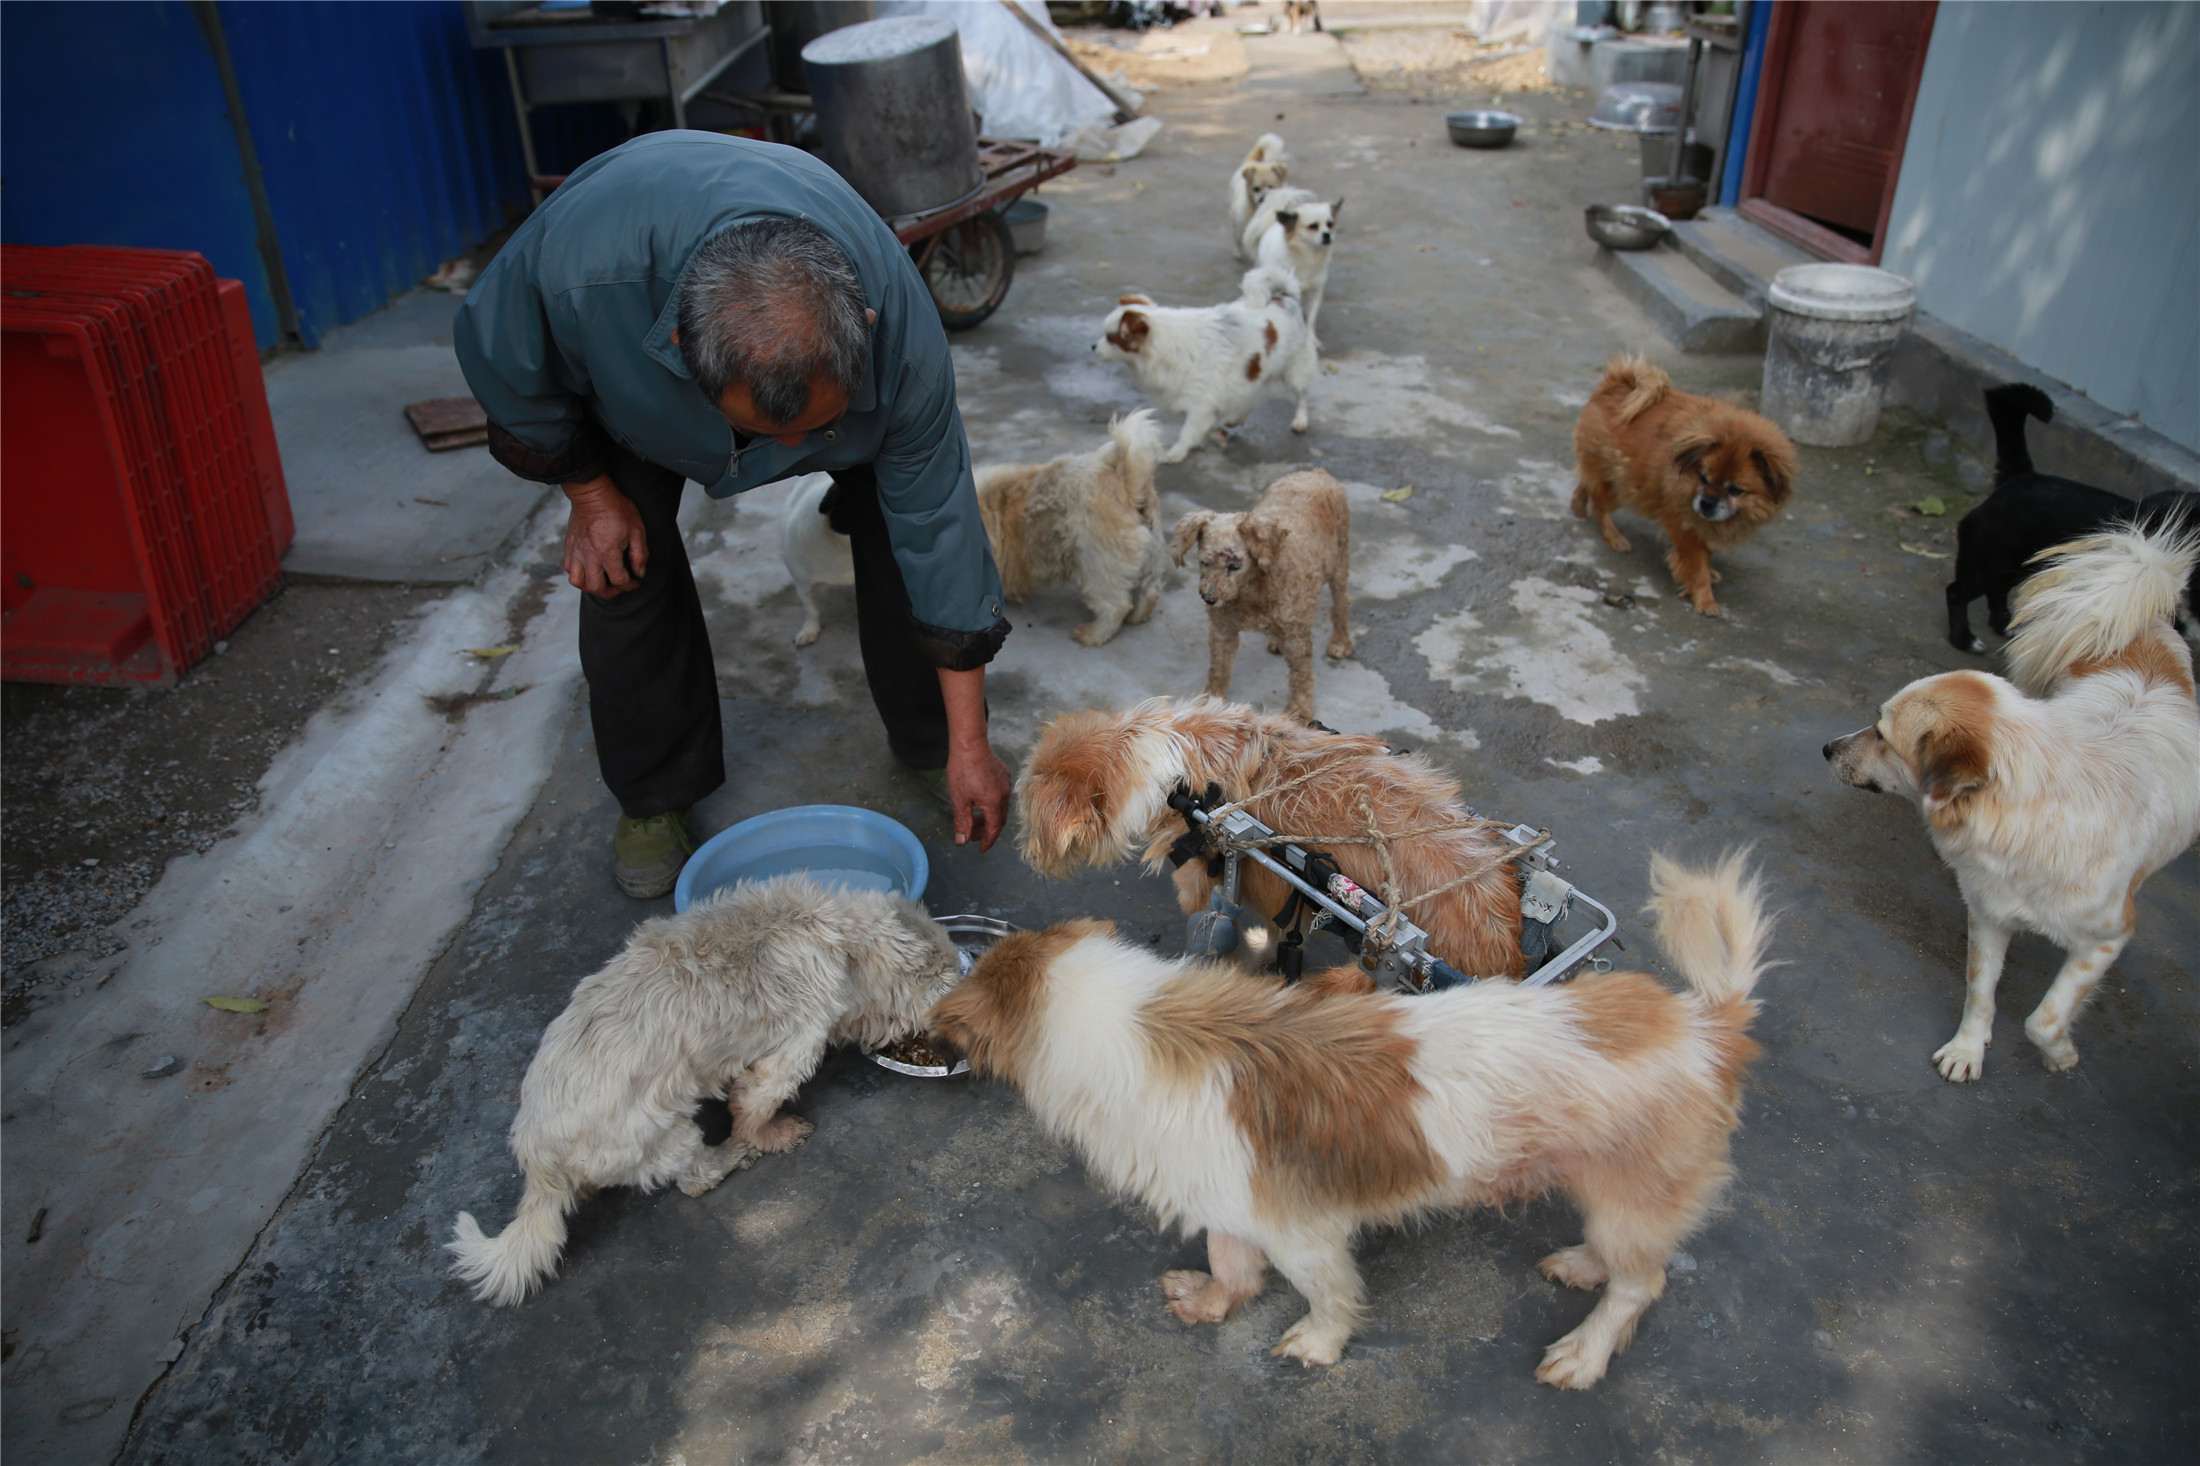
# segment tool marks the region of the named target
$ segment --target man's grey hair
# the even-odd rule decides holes
[[[853,399],[869,367],[870,331],[860,280],[845,255],[822,229],[798,217],[768,217],[733,225],[702,243],[682,275],[678,311],[681,353],[692,377],[715,405],[734,384],[745,385],[758,412],[773,424],[791,423],[808,409],[812,379],[823,376]]]

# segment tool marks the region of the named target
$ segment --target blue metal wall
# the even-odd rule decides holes
[[[218,7],[305,342],[369,312],[522,215],[529,201],[501,53],[473,50],[457,0],[280,0],[276,4],[222,0]],[[200,250],[221,274],[245,281],[262,346],[278,339],[275,303],[257,250],[250,197],[215,63],[190,7],[181,3],[6,2],[0,17],[0,240],[38,244],[113,243]],[[550,171],[565,171],[626,136],[613,107],[544,108],[535,121],[540,160]]]
[[[226,114],[218,73],[189,8],[181,3],[19,3],[0,4],[0,240],[39,245],[94,243],[195,250],[208,257],[218,274],[245,282],[263,346],[276,338],[276,311],[255,242],[255,225],[233,128]]]

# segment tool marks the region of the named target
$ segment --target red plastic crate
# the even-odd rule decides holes
[[[168,682],[201,657],[273,590],[289,517],[262,389],[249,410],[238,346],[211,267],[195,253],[99,247],[0,249],[0,334],[6,390],[0,397],[3,537],[0,541],[1,677],[77,683]]]

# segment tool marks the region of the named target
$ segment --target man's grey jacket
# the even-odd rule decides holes
[[[823,163],[796,149],[696,131],[669,131],[640,137],[583,165],[522,225],[470,290],[455,323],[455,350],[474,394],[486,410],[497,460],[522,477],[544,483],[578,483],[604,472],[604,433],[650,463],[679,472],[719,498],[802,473],[872,464],[891,543],[906,584],[920,641],[942,667],[963,671],[990,661],[1007,632],[1000,582],[980,517],[946,338],[934,306],[905,249],[868,205]],[[701,242],[741,220],[774,215],[805,218],[833,238],[856,271],[875,321],[870,371],[841,420],[790,449],[766,437],[735,444],[732,429],[691,378],[673,341],[678,280]]]

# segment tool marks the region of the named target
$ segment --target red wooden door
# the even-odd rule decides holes
[[[1744,172],[1742,213],[1828,258],[1859,262],[1877,262],[1935,12],[1935,0],[1792,0],[1773,6],[1761,89]]]

